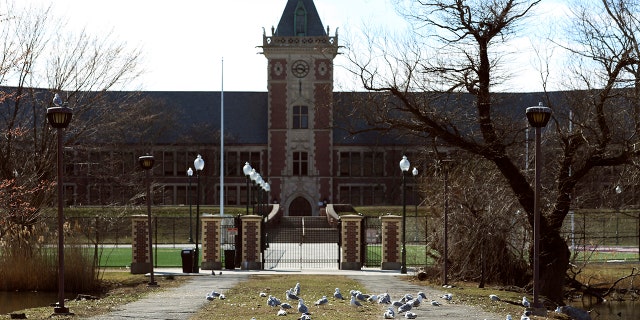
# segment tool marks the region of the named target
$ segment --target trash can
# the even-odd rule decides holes
[[[191,248],[186,248],[181,251],[182,265],[183,273],[192,273],[193,271],[193,265],[195,253],[195,249]]]
[[[235,250],[224,250],[225,265],[225,269],[235,269]]]

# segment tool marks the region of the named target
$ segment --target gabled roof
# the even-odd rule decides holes
[[[288,0],[275,32],[275,36],[297,36],[295,29],[296,29],[296,9],[303,9],[306,13],[306,31],[305,36],[327,36],[326,32],[316,8],[313,0]]]

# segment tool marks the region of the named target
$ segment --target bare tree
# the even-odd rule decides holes
[[[91,147],[141,142],[144,135],[135,133],[152,128],[159,112],[143,101],[138,92],[106,92],[110,90],[117,91],[133,83],[140,74],[140,52],[136,49],[127,49],[126,43],[120,43],[111,35],[92,36],[83,30],[79,32],[67,30],[62,17],[51,16],[51,9],[43,8],[16,9],[8,0],[0,15],[0,49],[2,53],[0,61],[0,135],[0,180],[6,181],[4,190],[10,194],[22,190],[36,190],[40,192],[23,193],[31,198],[23,201],[35,205],[34,212],[29,211],[29,219],[15,219],[25,222],[25,227],[33,224],[41,206],[46,204],[53,194],[48,186],[55,180],[56,134],[46,121],[46,108],[52,106],[53,93],[59,93],[73,110],[73,121],[65,131],[65,145],[78,152],[87,146]],[[2,207],[0,211],[11,212],[11,207]]]

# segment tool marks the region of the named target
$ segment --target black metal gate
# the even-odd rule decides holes
[[[325,217],[299,216],[286,216],[275,221],[271,221],[265,225],[267,248],[263,251],[264,269],[338,269],[340,261],[339,232],[337,228],[330,225]]]
[[[381,237],[382,239],[381,220],[377,217],[371,217],[369,216],[364,218],[362,226],[363,230],[362,235],[363,239],[361,239],[362,249],[364,265],[366,267],[380,267],[382,259],[381,255],[382,253]]]

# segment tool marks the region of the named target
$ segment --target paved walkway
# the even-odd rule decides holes
[[[108,314],[91,318],[95,320],[132,319],[150,319],[187,320],[208,302],[205,298],[206,293],[215,290],[222,293],[233,287],[238,283],[246,280],[251,274],[328,274],[328,270],[256,271],[230,270],[223,270],[221,275],[217,274],[214,276],[208,271],[203,270],[200,276],[187,282],[182,286],[165,290],[151,294],[145,298],[122,306],[117,310]],[[419,307],[412,310],[418,315],[418,319],[449,319],[453,320],[474,319],[489,319],[493,320],[504,319],[505,315],[490,314],[473,307],[464,305],[443,303],[440,307],[431,306],[429,302],[431,298],[442,301],[439,297],[445,292],[417,285],[399,279],[401,275],[396,271],[387,271],[371,270],[359,271],[337,270],[329,273],[348,276],[360,282],[373,294],[388,292],[394,300],[409,292],[415,296],[419,291],[424,291],[429,300]],[[181,269],[156,269],[155,275],[160,276],[167,274],[182,274]],[[381,305],[380,319],[384,309]],[[405,319],[401,316],[396,316],[397,319]]]

